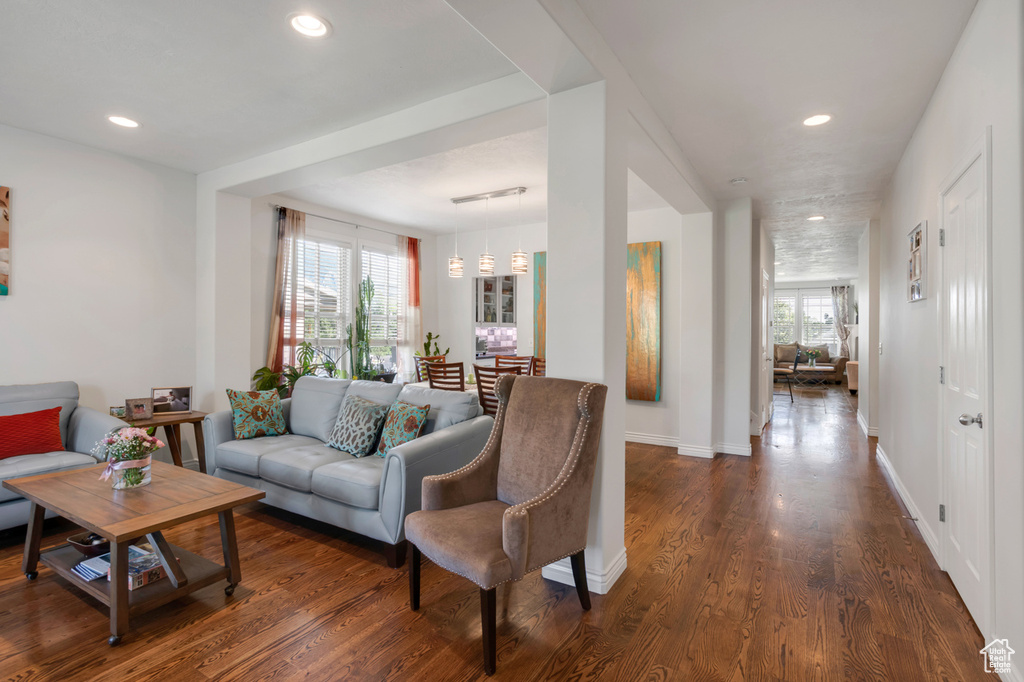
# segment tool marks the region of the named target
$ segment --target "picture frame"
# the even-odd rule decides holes
[[[125,405],[125,417],[130,420],[143,420],[153,418],[153,405],[152,398],[148,397],[146,398],[127,399]]]
[[[185,387],[156,387],[151,390],[151,398],[155,414],[182,414],[191,412],[191,400],[192,386]]]
[[[927,221],[923,221],[908,233],[908,240],[909,254],[907,264],[908,270],[907,299],[909,303],[924,300],[927,296]]]
[[[126,405],[122,405],[120,406],[111,406],[109,409],[109,415],[119,418],[124,418],[126,414]]]

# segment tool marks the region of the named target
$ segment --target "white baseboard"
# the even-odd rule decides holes
[[[760,436],[765,424],[759,424],[761,416],[753,411],[751,411],[749,419],[750,429],[750,436]]]
[[[878,428],[876,427],[869,427],[868,430],[868,436],[875,437],[877,438],[879,434]]]
[[[650,434],[626,431],[625,434],[625,440],[629,442],[633,442],[645,444],[673,447],[679,447],[678,439],[666,436],[655,434]]]
[[[620,553],[604,571],[596,571],[588,565],[586,573],[589,591],[599,594],[607,594],[612,586],[627,568],[627,560],[625,548],[623,548]],[[563,584],[573,586],[575,582],[572,573],[570,560],[566,558],[542,568],[542,577]]]
[[[716,447],[716,452],[725,454],[729,454],[745,456],[752,456],[752,449],[749,443],[741,445],[735,444],[719,443]]]
[[[859,410],[857,412],[857,422],[865,436],[878,437],[878,427],[869,427],[867,421]]]
[[[939,552],[939,540],[937,535],[928,523],[890,462],[882,447],[878,445],[876,449],[876,458],[883,469],[896,488],[898,494],[912,517],[917,518],[916,523],[937,564],[941,567],[942,563]]]
[[[712,459],[715,454],[714,448],[702,446],[689,445],[679,444],[677,451],[679,455]]]

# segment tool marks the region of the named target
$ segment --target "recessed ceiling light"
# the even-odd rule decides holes
[[[809,221],[821,221],[825,219],[825,216],[821,215],[814,215],[816,216],[811,216],[806,219]]]
[[[311,14],[303,13],[289,15],[289,20],[292,28],[304,36],[316,38],[324,37],[331,32],[331,25],[327,20]]]
[[[747,182],[747,178],[745,177],[737,177],[730,180],[730,184],[736,185],[743,184]]]
[[[774,265],[779,265],[782,263],[780,262],[774,262]]]
[[[785,275],[786,273],[779,271],[781,272],[776,272],[777,277],[778,276],[781,275]]]
[[[130,128],[135,128],[140,127],[140,124],[136,121],[125,117],[113,115],[108,117],[108,120],[113,123],[120,126]]]
[[[821,125],[830,121],[832,117],[826,114],[820,114],[809,117],[802,122],[806,126],[816,126]]]

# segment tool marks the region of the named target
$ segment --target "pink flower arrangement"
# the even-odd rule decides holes
[[[116,461],[144,459],[157,449],[164,447],[164,443],[154,436],[147,430],[135,427],[125,427],[98,442],[93,452],[108,461]]]

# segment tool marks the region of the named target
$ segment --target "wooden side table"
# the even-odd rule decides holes
[[[181,433],[180,428],[182,424],[193,424],[200,472],[206,473],[205,450],[205,445],[202,428],[202,422],[207,413],[198,411],[194,411],[187,413],[156,414],[151,419],[131,420],[122,416],[123,420],[139,428],[163,427],[168,447],[170,448],[174,464],[179,467],[183,466],[181,455]]]

